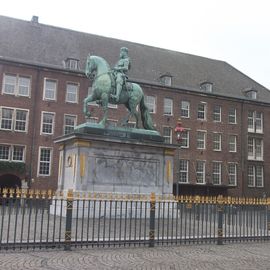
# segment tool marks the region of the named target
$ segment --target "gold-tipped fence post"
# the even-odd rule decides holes
[[[150,202],[150,222],[149,239],[149,247],[154,247],[155,243],[155,211],[156,201],[156,197],[155,193],[151,193]]]
[[[223,243],[223,219],[224,205],[224,200],[222,195],[219,195],[217,199],[217,203],[218,217],[218,236],[217,245],[222,245]]]
[[[73,190],[69,189],[71,190],[68,190],[67,197],[66,218],[65,235],[65,245],[64,250],[68,251],[71,250],[71,233],[72,219],[73,201]]]

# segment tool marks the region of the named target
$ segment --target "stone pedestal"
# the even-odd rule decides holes
[[[131,194],[149,194],[154,191],[157,195],[168,194],[172,194],[173,184],[173,161],[175,146],[164,144],[163,139],[157,131],[149,131],[134,129],[117,128],[105,129],[93,124],[84,124],[77,128],[73,134],[67,135],[59,138],[55,141],[60,147],[59,169],[58,190],[65,192],[71,188],[74,192],[108,193]]]

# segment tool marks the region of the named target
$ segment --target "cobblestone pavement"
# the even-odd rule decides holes
[[[0,253],[0,269],[14,269],[18,270],[23,269],[32,269],[37,270],[41,269],[52,270],[58,270],[63,269],[67,270],[94,269],[119,269],[123,270],[134,269],[161,269],[202,270],[206,269],[221,270],[270,270],[270,242],[256,243],[228,244],[220,246],[214,244],[210,245],[162,246],[151,248],[146,247],[112,248],[74,249],[71,251],[53,250],[31,251],[10,251]]]

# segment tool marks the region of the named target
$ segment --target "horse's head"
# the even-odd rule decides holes
[[[85,73],[88,78],[91,78],[92,77],[92,73],[95,71],[96,67],[95,63],[93,59],[90,54],[89,54],[87,58],[85,70]]]

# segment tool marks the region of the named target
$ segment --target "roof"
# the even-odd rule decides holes
[[[129,73],[129,77],[134,80],[158,83],[161,75],[168,74],[172,75],[173,86],[184,89],[190,89],[199,90],[201,82],[209,82],[213,83],[213,93],[238,98],[245,98],[244,94],[246,89],[253,89],[258,91],[258,101],[270,102],[270,91],[266,88],[225,62],[179,52],[116,39],[66,29],[23,20],[0,16],[0,56],[23,61],[39,64],[51,65],[56,67],[63,68],[63,61],[69,58],[79,59],[81,69],[84,69],[86,58],[88,54],[101,56],[108,61],[110,65],[114,65],[118,61],[120,47],[124,46],[129,48],[129,53],[131,61],[131,69]]]

